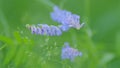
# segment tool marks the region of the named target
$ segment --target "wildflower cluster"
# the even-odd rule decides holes
[[[26,26],[30,31],[31,29],[32,34],[42,35],[53,36],[58,36],[62,35],[62,32],[67,31],[71,28],[73,28],[80,29],[84,24],[85,23],[80,24],[80,16],[76,15],[77,14],[72,14],[71,12],[64,10],[59,9],[56,5],[53,9],[55,11],[51,12],[51,16],[52,20],[53,20],[59,23],[60,25],[57,26],[44,24],[32,25],[27,24]],[[62,47],[62,51],[61,58],[64,59],[71,59],[69,60],[73,61],[75,57],[79,56],[83,56],[81,55],[83,54],[76,49],[75,48],[71,48],[68,43],[65,43],[63,49]]]
[[[55,21],[65,26],[72,27],[78,29],[80,29],[84,24],[85,23],[80,24],[80,16],[76,15],[77,14],[72,14],[71,12],[64,10],[59,9],[56,5],[53,9],[55,11],[51,12],[51,18]]]
[[[51,12],[51,17],[53,20],[58,22],[59,23],[61,24],[57,26],[51,25],[52,26],[48,26],[47,24],[40,24],[36,26],[35,25],[29,26],[27,24],[27,27],[29,27],[33,34],[38,34],[43,35],[53,36],[57,35],[55,36],[59,36],[63,33],[61,32],[67,31],[72,27],[78,29],[80,29],[84,24],[83,22],[81,25],[79,20],[80,18],[81,17],[75,14],[72,14],[71,12],[64,10],[59,9],[56,5],[53,9],[55,11]]]
[[[80,52],[76,49],[70,47],[69,44],[70,43],[64,43],[64,48],[63,46],[62,51],[61,58],[64,59],[71,59],[69,60],[74,61],[74,58],[78,56],[82,56],[82,52]]]

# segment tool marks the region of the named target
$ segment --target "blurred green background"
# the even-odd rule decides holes
[[[0,0],[0,68],[119,68],[120,66],[120,0]],[[50,16],[50,12],[54,11],[52,10],[53,4],[57,5],[61,8],[72,12],[72,13],[80,15],[81,19],[80,21],[85,23],[85,26],[79,30],[74,29],[70,29],[68,32],[64,32],[62,36],[56,37],[58,36],[51,37],[38,35],[34,35],[24,26],[27,24],[33,24],[46,23],[50,25],[58,25],[57,23],[51,20]],[[84,53],[82,57],[76,57],[75,61],[73,63],[69,60],[61,60],[61,50],[64,43],[65,42],[69,42],[71,47],[75,48]]]

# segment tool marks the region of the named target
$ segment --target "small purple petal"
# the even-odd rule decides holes
[[[42,34],[42,32],[41,28],[37,27],[37,31],[36,34]]]
[[[63,33],[61,31],[57,26],[56,28],[56,35],[59,36]]]
[[[69,26],[65,25],[60,25],[59,28],[63,31],[68,31],[69,30]]]
[[[31,30],[33,34],[36,33],[37,30],[35,26],[33,24],[31,27]]]

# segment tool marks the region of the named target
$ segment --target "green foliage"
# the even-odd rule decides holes
[[[120,36],[120,12],[120,1],[118,0],[66,0],[0,0],[0,52],[0,68],[119,68],[120,66]],[[68,10],[72,12],[81,16],[81,22],[85,22],[85,26],[79,30],[74,29],[70,29],[68,32],[64,32],[62,36],[56,37],[58,36],[51,37],[31,34],[29,30],[25,28],[26,23],[27,24],[31,24],[46,23],[52,25],[57,25],[57,23],[51,20],[50,15],[50,11],[51,13],[53,5],[58,5],[60,8]],[[72,47],[76,48],[82,52],[83,52],[83,56],[81,57],[76,57],[75,61],[73,63],[69,60],[62,60],[61,57],[61,50],[64,43],[65,42],[69,42],[71,47]]]

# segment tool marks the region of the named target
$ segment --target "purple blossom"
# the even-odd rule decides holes
[[[70,27],[69,27],[66,25],[59,25],[58,27],[63,31],[68,31]]]
[[[66,42],[65,44],[64,42],[64,48],[63,46],[62,51],[61,58],[64,59],[71,59],[69,60],[74,61],[74,58],[78,56],[82,56],[82,52],[80,52],[76,49],[70,47],[69,45],[70,44]]]
[[[28,25],[27,23],[26,27],[30,29],[33,35],[34,34],[46,35],[51,36],[60,36],[62,33],[61,29],[59,27],[51,25],[51,26],[46,25],[48,24],[38,24],[37,26],[33,25]]]
[[[56,5],[53,9],[55,11],[51,12],[51,18],[55,21],[61,24],[66,26],[71,27],[78,29],[79,29],[83,26],[83,22],[81,26],[80,21],[80,16],[76,15],[77,14],[72,14],[71,12],[64,10],[59,9]]]

